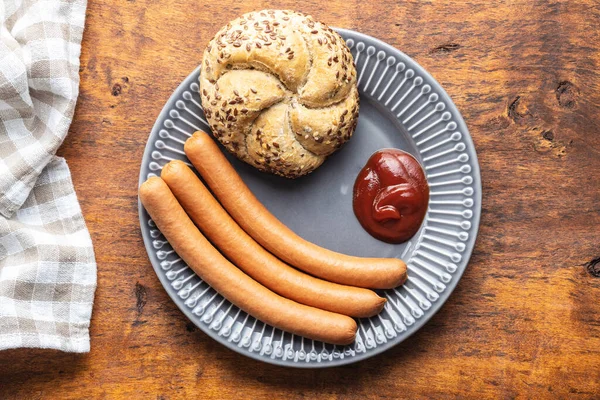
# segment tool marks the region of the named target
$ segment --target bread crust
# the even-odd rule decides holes
[[[350,51],[341,37],[327,26],[304,14],[283,10],[264,10],[246,14],[232,21],[220,30],[210,42],[204,52],[200,80],[200,89],[203,108],[214,135],[228,150],[242,160],[263,171],[274,173],[289,178],[295,178],[311,172],[322,164],[324,160],[350,138],[355,130],[359,108],[359,97],[356,82],[356,71]]]

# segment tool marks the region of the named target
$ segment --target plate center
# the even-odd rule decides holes
[[[385,243],[373,238],[361,227],[352,210],[352,194],[355,178],[370,156],[376,151],[383,148],[398,148],[419,157],[413,142],[409,135],[401,126],[393,114],[368,96],[361,95],[358,125],[352,139],[330,157],[315,172],[295,180],[290,180],[260,172],[228,155],[236,169],[260,201],[280,220],[302,237],[328,249],[355,256],[400,257],[407,244],[394,245]]]

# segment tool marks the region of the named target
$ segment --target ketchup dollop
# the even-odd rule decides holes
[[[373,154],[360,172],[355,182],[353,193],[353,207],[355,215],[364,229],[377,239],[390,243],[401,243],[411,238],[419,229],[427,210],[429,198],[429,187],[424,173],[419,163],[413,156],[399,149],[382,149]]]

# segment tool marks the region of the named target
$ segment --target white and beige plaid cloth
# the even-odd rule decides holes
[[[89,325],[96,282],[96,265],[91,241],[75,194],[68,167],[64,159],[54,156],[67,133],[73,116],[79,88],[79,57],[85,17],[86,0],[1,0],[0,5],[0,308],[0,349],[23,347],[49,348],[77,352],[89,351]]]

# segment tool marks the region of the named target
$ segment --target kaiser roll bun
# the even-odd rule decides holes
[[[204,52],[200,78],[200,92],[205,115],[216,138],[232,153],[242,160],[261,170],[294,179],[311,172],[353,135],[358,116],[359,100],[354,62],[349,50],[342,38],[327,26],[306,15],[297,12],[278,10],[265,10],[246,14],[232,21],[220,30],[210,42]]]

